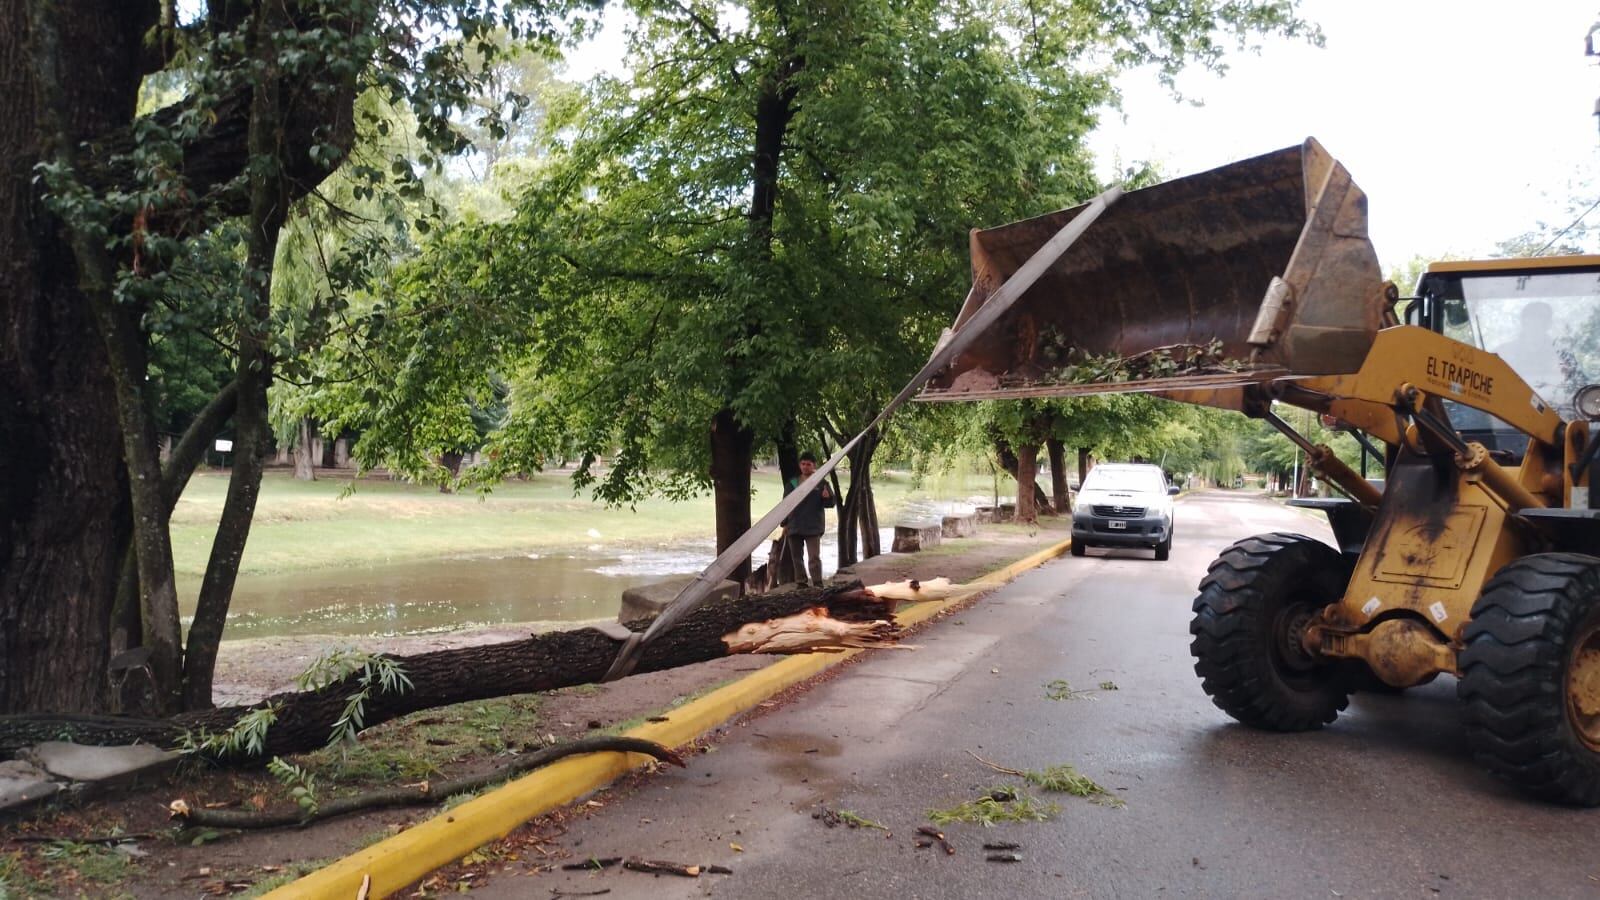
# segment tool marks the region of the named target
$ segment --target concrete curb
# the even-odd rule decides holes
[[[492,840],[505,836],[523,823],[604,786],[632,770],[652,762],[650,756],[605,751],[561,760],[340,860],[266,895],[266,900],[305,898],[345,900],[356,897],[369,877],[366,897],[385,897]],[[625,733],[675,748],[689,743],[779,692],[864,651],[853,650],[842,653],[792,656],[737,680],[673,711],[665,722],[644,724]],[[972,589],[942,601],[919,603],[896,616],[903,625],[918,625],[977,595],[996,588],[1069,551],[1070,538],[968,583]]]

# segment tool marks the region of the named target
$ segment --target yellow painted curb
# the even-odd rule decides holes
[[[606,785],[635,768],[652,762],[647,755],[606,752],[569,757],[533,772],[265,895],[266,900],[297,898],[352,900],[361,890],[364,878],[370,877],[367,897],[385,897],[490,841],[504,836],[525,822]],[[645,724],[625,732],[627,736],[650,740],[669,747],[683,746],[779,692],[863,651],[853,650],[840,653],[793,656],[754,672],[671,712],[666,722]],[[939,602],[919,603],[897,614],[896,620],[905,626],[921,623],[982,591],[990,590],[1068,551],[1070,538],[971,582],[973,589]]]

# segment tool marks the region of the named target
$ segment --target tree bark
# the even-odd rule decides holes
[[[233,416],[238,404],[240,383],[236,378],[223,387],[201,411],[179,439],[163,469],[163,493],[168,517],[176,505],[193,473],[203,460],[206,450],[213,446],[216,435]]]
[[[265,165],[251,178],[245,264],[252,290],[245,317],[236,331],[238,400],[235,415],[234,461],[227,494],[200,591],[184,657],[182,699],[185,710],[209,709],[212,705],[213,671],[235,582],[252,523],[271,434],[267,392],[273,376],[273,362],[267,346],[271,329],[271,289],[274,258],[291,197],[281,166]],[[267,3],[257,9],[251,55],[256,62],[248,135],[249,156],[260,160],[284,158],[289,149],[283,146],[283,95],[286,80],[279,61],[278,35],[288,24],[284,6]]]
[[[413,712],[451,704],[598,682],[606,673],[624,640],[606,631],[592,628],[537,635],[523,640],[425,653],[394,659],[413,684],[405,693],[373,693],[366,703],[362,727],[370,727]],[[278,694],[254,705],[190,712],[159,721],[114,717],[0,716],[0,758],[39,740],[66,737],[81,743],[127,743],[131,737],[165,746],[176,746],[184,734],[221,734],[250,710],[274,703],[279,706],[276,723],[267,731],[265,746],[259,756],[235,761],[254,762],[315,749],[325,745],[351,694],[360,688],[356,675],[314,692]],[[872,623],[889,623],[870,630],[866,644],[887,643],[895,637],[894,600],[877,598],[856,583],[829,589],[809,588],[701,607],[645,647],[635,674],[681,666],[738,653],[736,635],[754,623],[772,623],[822,607],[829,622],[866,627]],[[650,625],[648,619],[627,623],[626,629],[637,632]]]
[[[1025,482],[1019,471],[1020,460],[1018,452],[1005,439],[997,438],[995,442],[996,452],[1002,467],[1018,484],[1018,514],[1020,519],[1023,500],[1023,485],[1027,483],[1032,485],[1032,496],[1031,501],[1036,511],[1049,514],[1051,510],[1049,498],[1037,484],[1035,478]],[[1036,459],[1037,447],[1033,451]]]
[[[775,442],[781,481],[785,487],[800,477],[799,460],[801,452],[797,435],[797,423],[791,414],[786,420]]]
[[[440,483],[439,488],[440,493],[453,494],[452,481],[459,477],[461,467],[465,459],[465,453],[458,450],[453,450],[440,453],[439,464],[451,475],[451,481]],[[337,447],[337,439],[329,445]]]
[[[1064,444],[1060,439],[1051,437],[1046,443],[1050,465],[1054,508],[1059,514],[1069,514],[1072,510],[1065,459]]]
[[[316,481],[315,467],[312,455],[312,446],[313,430],[309,417],[302,417],[298,425],[296,443],[292,451],[294,466],[294,476],[297,480],[308,481]]]
[[[120,563],[132,535],[131,491],[141,491],[141,529],[145,531],[160,468],[144,460],[143,437],[123,434],[106,340],[98,334],[85,285],[104,276],[81,268],[63,224],[45,210],[34,176],[39,161],[62,159],[44,141],[82,153],[84,183],[96,194],[142,188],[127,154],[138,143],[133,115],[143,75],[166,63],[151,37],[163,5],[153,0],[0,0],[0,63],[10,78],[0,104],[8,123],[0,142],[0,259],[0,432],[0,466],[36,474],[0,487],[0,709],[99,710],[111,702],[106,674]],[[245,210],[246,109],[253,93],[247,87],[207,108],[210,129],[183,149],[181,196],[193,206],[161,213],[189,231]],[[356,73],[351,70],[301,98],[279,131],[289,150],[278,159],[301,195],[320,182],[342,154],[302,152],[313,143],[343,151],[351,144]],[[159,537],[139,541],[140,556],[156,570],[141,589],[146,596],[166,596],[171,579]],[[255,4],[212,4],[206,8],[215,32],[230,30]],[[118,339],[143,337],[125,308],[100,323],[117,327]],[[153,631],[161,643],[174,636],[162,609],[134,625]],[[155,116],[168,122],[193,111],[179,105]],[[126,233],[132,222],[113,221],[111,234]],[[359,31],[363,23],[346,19],[338,27]],[[159,655],[171,665],[172,650],[161,646]]]
[[[847,455],[850,465],[850,486],[840,505],[838,557],[841,569],[863,559],[871,558],[882,553],[871,475],[871,461],[881,441],[881,435],[873,428]]]
[[[120,564],[131,530],[127,484],[107,355],[80,287],[75,260],[57,220],[43,208],[33,172],[45,153],[40,135],[47,117],[56,116],[71,141],[91,138],[130,122],[141,78],[141,38],[156,21],[157,5],[126,0],[56,0],[52,5],[20,0],[0,0],[0,66],[7,74],[6,90],[0,93],[0,235],[0,411],[0,509],[0,713],[32,709],[84,710],[105,708],[110,697],[107,669],[112,609]],[[51,86],[40,85],[34,59],[38,16],[52,16],[59,37]],[[46,90],[61,100],[47,111],[39,101]]]
[[[714,416],[710,433],[711,465],[710,473],[713,483],[717,549],[719,554],[730,546],[751,527],[751,470],[753,462],[754,433],[740,423],[732,409],[723,408]],[[744,583],[750,573],[750,563],[746,558],[729,577],[738,583]]]
[[[206,450],[212,446],[215,436],[233,415],[238,403],[239,381],[233,380],[223,387],[193,420],[175,445],[163,466],[162,481],[164,512],[168,520],[193,473],[203,460]],[[139,608],[137,563],[133,553],[124,553],[113,613],[110,650],[113,655],[139,645],[138,636],[143,633]],[[118,712],[136,708],[132,693],[126,693],[112,705]],[[129,691],[147,689],[147,684],[129,684]]]
[[[1091,465],[1090,448],[1084,447],[1080,447],[1077,452],[1079,481],[1080,489],[1086,478]]]
[[[1016,448],[1017,470],[1015,475],[1018,485],[1016,513],[1016,521],[1023,523],[1036,523],[1040,512],[1040,507],[1035,496],[1040,492],[1037,486],[1037,447],[1029,443]]]

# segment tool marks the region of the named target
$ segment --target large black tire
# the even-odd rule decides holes
[[[1070,545],[1070,551],[1072,556],[1079,557],[1085,556],[1087,547],[1085,543],[1073,539]]]
[[[1474,606],[1459,659],[1458,697],[1462,700],[1469,743],[1476,757],[1496,774],[1542,800],[1578,806],[1600,806],[1600,636],[1600,557],[1569,553],[1533,554],[1506,565],[1490,580]]]
[[[1299,534],[1273,533],[1241,540],[1224,551],[1208,570],[1193,606],[1191,653],[1204,690],[1218,707],[1242,723],[1261,729],[1286,732],[1313,730],[1333,721],[1348,704],[1349,689],[1342,666],[1313,658],[1299,647],[1298,636],[1317,610],[1342,598],[1352,567],[1336,549]]]
[[[1169,529],[1168,537],[1154,547],[1156,561],[1164,561],[1169,558],[1172,541],[1172,534]]]

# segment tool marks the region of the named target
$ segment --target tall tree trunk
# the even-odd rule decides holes
[[[1054,507],[1057,513],[1065,515],[1072,511],[1064,451],[1064,444],[1059,438],[1047,438],[1046,443],[1051,471],[1051,476]]]
[[[107,672],[111,616],[120,564],[132,532],[128,489],[107,354],[80,286],[76,262],[58,221],[43,208],[33,176],[46,151],[40,134],[46,128],[75,142],[109,132],[131,120],[140,80],[140,39],[155,22],[156,4],[99,0],[0,0],[0,64],[8,80],[0,104],[6,126],[0,130],[0,299],[0,489],[0,712],[44,709],[74,711],[106,709],[110,696]],[[35,55],[41,15],[51,17],[58,33],[53,63],[44,70],[53,84],[41,84]],[[40,99],[48,93],[58,98],[47,111]]]
[[[1018,452],[1004,438],[996,438],[994,446],[1002,468],[1011,475],[1018,485],[1018,495],[1017,502],[1019,519],[1021,515],[1023,486],[1031,483],[1031,501],[1036,515],[1038,512],[1051,513],[1049,498],[1037,484],[1035,479],[1024,480],[1019,470],[1020,461]],[[1037,459],[1037,446],[1032,451]]]
[[[850,487],[843,497],[840,509],[839,548],[839,563],[841,567],[881,554],[881,544],[878,533],[874,494],[871,479],[871,460],[882,438],[874,428],[866,434],[847,456],[850,463]]]
[[[859,526],[861,530],[863,558],[870,558],[883,554],[880,522],[875,502],[875,493],[872,489],[869,470],[868,475],[869,480],[868,489],[862,503],[862,515]]]
[[[144,392],[146,366],[145,339],[135,317],[112,298],[113,266],[103,248],[83,237],[76,257],[80,267],[100,270],[84,282],[101,337],[107,346],[133,516],[133,547],[138,579],[141,645],[151,651],[149,667],[155,688],[151,699],[156,713],[174,712],[179,707],[182,670],[181,633],[167,508],[163,495],[163,481],[154,425]]]
[[[162,498],[162,469],[155,424],[145,392],[147,380],[147,339],[141,324],[143,308],[115,297],[119,263],[107,246],[102,223],[61,222],[61,231],[71,248],[81,292],[87,302],[106,353],[132,507],[134,551],[140,587],[143,646],[151,652],[148,665],[155,685],[153,711],[164,712],[177,708],[181,676],[181,638],[168,521]],[[62,177],[80,179],[79,140],[68,124],[69,100],[63,84],[71,75],[62,47],[64,22],[55,18],[53,4],[41,2],[33,7],[31,61],[34,69],[37,122],[43,158],[58,167]]]
[[[450,475],[450,480],[439,484],[439,493],[449,494],[453,493],[454,480],[459,477],[461,467],[465,459],[465,452],[452,450],[441,453],[438,460],[439,465],[445,469]],[[337,445],[336,439],[333,445]]]
[[[199,594],[195,615],[190,628],[184,658],[183,707],[188,710],[210,708],[215,663],[243,552],[248,538],[259,493],[265,458],[271,437],[267,400],[268,371],[265,361],[252,372],[244,361],[247,356],[264,355],[253,352],[241,356],[239,405],[235,414],[234,458],[226,497]]]
[[[1035,496],[1039,492],[1036,481],[1037,471],[1037,447],[1030,443],[1016,448],[1017,470],[1015,475],[1018,485],[1016,515],[1016,521],[1024,523],[1032,523],[1037,521],[1040,509]]]
[[[263,165],[251,180],[245,263],[252,289],[246,317],[237,330],[239,395],[235,415],[234,467],[190,631],[184,669],[183,700],[186,710],[211,708],[214,667],[238,570],[250,531],[271,435],[267,393],[272,377],[272,359],[267,347],[270,336],[272,270],[279,236],[291,199],[280,167]],[[281,159],[285,154],[282,121],[283,83],[277,36],[287,24],[287,13],[280,4],[262,4],[256,14],[251,56],[257,61],[250,112],[248,147],[253,159]]]
[[[316,481],[315,467],[312,452],[313,429],[310,417],[301,417],[298,425],[296,441],[291,453],[294,464],[294,476],[297,480],[308,481]]]
[[[800,480],[799,459],[800,452],[797,434],[797,424],[792,414],[786,420],[775,441],[779,466],[781,489],[786,492],[790,484]],[[776,555],[769,555],[769,560],[776,564],[773,570],[774,584],[795,582],[799,576],[792,554],[781,552]]]
[[[1077,449],[1078,467],[1078,472],[1080,489],[1086,478],[1091,465],[1090,448],[1085,447],[1081,447]]]
[[[731,409],[722,409],[714,416],[710,433],[711,466],[710,471],[713,484],[717,550],[720,555],[751,527],[751,473],[753,458],[754,434],[740,423]],[[749,560],[745,559],[729,577],[738,583],[744,583],[750,572]]]
[[[797,434],[798,426],[792,413],[786,420],[775,442],[781,481],[785,487],[800,477],[799,462],[800,450]]]
[[[750,203],[747,217],[750,275],[757,279],[769,277],[773,258],[773,239],[781,156],[788,124],[791,120],[796,89],[788,79],[800,66],[795,60],[783,60],[763,79],[756,100]],[[725,405],[714,417],[711,429],[711,460],[718,553],[732,545],[752,525],[750,488],[754,435],[740,420],[731,406],[731,398],[738,395],[746,380],[737,362],[731,362],[732,390]],[[743,339],[748,340],[760,334],[759,320],[752,313],[746,317]],[[730,576],[739,584],[747,583],[751,565],[746,558]]]

